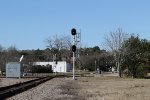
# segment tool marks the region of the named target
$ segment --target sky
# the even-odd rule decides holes
[[[110,31],[115,31],[121,27],[124,32],[138,34],[142,38],[150,40],[150,0],[0,0],[0,43],[3,47],[16,46],[19,50],[36,49],[46,49],[46,43],[44,42],[48,37],[52,37],[57,34],[61,36],[64,35],[68,35],[72,36],[70,32],[72,28],[76,28],[79,33],[81,30],[81,37],[82,35],[81,41],[83,46],[89,47],[98,46],[102,47],[105,35],[110,33]]]

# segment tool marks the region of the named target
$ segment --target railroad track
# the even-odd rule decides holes
[[[21,83],[16,84],[4,87],[1,87],[0,90],[0,100],[2,100],[15,95],[22,92],[32,88],[38,85],[47,81],[56,77],[63,77],[61,76],[49,76],[47,77],[43,77],[36,79],[28,81]]]

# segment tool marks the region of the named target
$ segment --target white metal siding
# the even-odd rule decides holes
[[[53,72],[65,72],[69,71],[71,66],[65,61],[58,61],[56,65],[55,62],[34,62],[33,65],[44,65],[45,66],[49,64],[50,65],[52,65],[52,68]]]

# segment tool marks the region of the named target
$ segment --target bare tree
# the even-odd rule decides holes
[[[109,51],[111,51],[113,54],[116,62],[116,66],[119,72],[119,76],[121,77],[121,66],[120,68],[121,58],[123,56],[120,56],[124,54],[124,45],[123,45],[125,41],[126,39],[127,41],[128,35],[128,34],[124,32],[123,32],[121,28],[119,28],[114,32],[110,32],[107,36],[106,34],[105,40],[105,44],[107,45],[105,45]]]
[[[6,62],[13,61],[19,61],[19,56],[18,58],[19,55],[17,50],[15,46],[12,46],[7,49],[3,49],[5,48],[0,45],[0,71],[4,71],[5,70],[5,66]]]
[[[69,35],[67,36],[61,36],[55,35],[55,36],[47,38],[45,41],[47,45],[45,46],[48,47],[53,53],[54,54],[55,53],[56,55],[57,53],[60,58],[61,60],[62,52],[63,52],[67,50],[70,50],[71,44],[71,39]],[[69,54],[66,55],[69,56]],[[67,56],[66,58],[68,58]]]
[[[47,45],[45,46],[51,49],[53,49],[53,48],[58,50],[59,51],[62,49],[70,49],[71,44],[71,40],[70,36],[61,36],[55,35],[55,36],[47,38],[45,41]]]
[[[18,62],[20,57],[17,49],[16,46],[11,46],[7,48],[7,61],[13,61]]]

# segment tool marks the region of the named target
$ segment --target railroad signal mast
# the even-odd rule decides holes
[[[72,47],[73,57],[73,71],[72,69],[73,73],[73,80],[75,80],[75,53],[77,49],[77,45],[81,40],[81,33],[77,33],[75,28],[72,28],[71,33],[73,37],[73,43]]]

